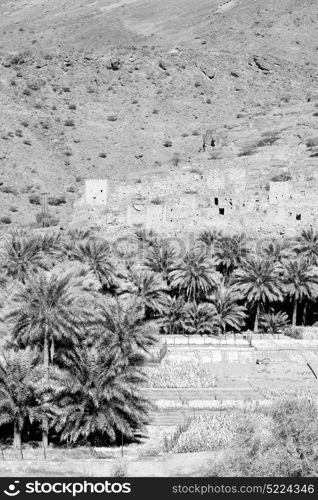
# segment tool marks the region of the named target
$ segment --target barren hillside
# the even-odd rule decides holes
[[[213,0],[67,0],[11,0],[0,3],[0,180],[2,225],[33,223],[39,208],[38,196],[43,190],[49,193],[50,210],[65,224],[73,218],[73,202],[77,199],[85,178],[108,178],[119,181],[128,178],[132,183],[156,175],[168,182],[186,165],[214,169],[228,161],[234,167],[244,160],[244,165],[251,169],[266,167],[270,176],[277,170],[292,167],[293,175],[308,168],[308,176],[317,165],[318,127],[318,3],[314,0],[231,0],[218,2]],[[201,151],[202,135],[208,129],[212,129],[219,144],[215,154]],[[268,136],[276,138],[272,142],[261,139]],[[253,154],[243,154],[253,145]]]

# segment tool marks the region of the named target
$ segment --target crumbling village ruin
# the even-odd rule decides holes
[[[268,233],[291,234],[300,227],[316,224],[318,203],[317,192],[317,179],[268,181],[266,185],[260,185],[256,193],[254,187],[258,172],[250,172],[243,166],[232,169],[226,169],[225,164],[223,169],[202,172],[192,167],[181,167],[166,179],[151,177],[136,181],[116,184],[106,179],[86,179],[83,197],[75,204],[74,224],[99,227],[112,233],[140,227],[151,228],[170,235],[177,235],[210,227],[232,232],[257,233]]]

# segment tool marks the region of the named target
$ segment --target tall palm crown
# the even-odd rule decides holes
[[[170,335],[175,334],[182,333],[184,329],[184,324],[185,314],[184,309],[185,303],[183,297],[172,297],[168,296],[167,306],[165,307],[162,315],[161,324],[163,328],[165,333]]]
[[[248,249],[246,245],[246,240],[245,235],[235,235],[233,236],[222,236],[217,243],[215,250],[215,256],[218,263],[220,267],[221,272],[228,278],[233,271],[233,270],[237,268],[242,260],[247,257],[248,253]]]
[[[160,273],[164,280],[167,281],[169,272],[171,271],[174,265],[176,254],[176,250],[172,246],[167,244],[164,242],[159,242],[159,243],[150,247],[146,254],[144,265],[156,273]]]
[[[254,326],[254,330],[258,331],[258,323],[260,308],[267,302],[273,302],[281,299],[283,290],[283,285],[280,274],[278,265],[270,260],[262,260],[258,258],[250,258],[242,261],[240,268],[234,271],[232,278],[233,289],[240,294],[240,296],[250,304],[256,306],[256,310]]]
[[[220,285],[212,296],[208,299],[214,306],[216,314],[214,320],[221,334],[225,333],[228,327],[238,331],[243,327],[246,317],[246,308],[243,306],[238,304],[240,297],[239,293],[230,288],[225,287],[224,285]]]
[[[282,262],[286,259],[290,259],[294,252],[294,248],[290,246],[290,241],[283,241],[270,241],[265,244],[261,250],[262,252],[262,257],[265,259],[271,260],[278,263]]]
[[[39,406],[38,388],[34,371],[36,364],[36,358],[30,350],[16,352],[12,351],[1,352],[0,371],[0,426],[7,424],[12,424],[14,433],[14,446],[21,449],[22,432],[27,420],[31,422],[34,420],[38,420],[41,413]]]
[[[292,324],[296,326],[297,320],[297,310],[298,302],[304,299],[312,299],[318,297],[318,271],[317,267],[309,265],[307,258],[304,258],[286,261],[281,267],[282,278],[285,286],[285,290],[289,297],[293,299],[293,311]]]
[[[96,323],[97,327],[96,332],[98,336],[97,343],[103,350],[104,348],[112,355],[118,357],[125,361],[138,360],[138,355],[147,352],[158,340],[144,321],[143,308],[135,304],[125,304],[117,301],[112,303],[101,303],[97,310],[97,318]]]
[[[183,293],[188,301],[197,301],[200,297],[208,295],[214,288],[217,285],[219,277],[215,270],[215,263],[212,259],[208,259],[202,252],[192,250],[186,254],[184,258],[176,262],[173,270],[169,274],[170,286],[177,291]]]
[[[4,241],[0,251],[1,266],[7,277],[23,282],[27,279],[28,275],[34,272],[37,272],[40,267],[45,268],[46,264],[38,237],[33,237],[25,236],[18,233],[11,233]]]
[[[196,246],[206,253],[206,255],[211,257],[212,256],[214,252],[213,251],[217,245],[219,241],[223,238],[223,234],[222,231],[214,229],[206,229],[208,230],[204,230],[197,236]]]
[[[83,336],[83,329],[92,317],[89,303],[85,297],[81,288],[81,281],[77,281],[69,274],[63,275],[42,273],[30,277],[24,285],[20,285],[12,299],[4,318],[10,322],[13,339],[21,346],[38,346],[43,353],[43,357],[46,373],[48,373],[51,347],[51,363],[54,355],[54,344],[70,343],[77,344]]]
[[[311,227],[308,229],[304,229],[299,236],[296,241],[295,250],[298,255],[302,258],[307,260],[309,264],[313,265],[318,266],[318,232]]]
[[[159,275],[154,272],[147,269],[146,270],[133,267],[128,273],[128,281],[123,287],[122,293],[129,294],[133,296],[138,304],[140,304],[144,309],[146,315],[147,312],[154,313],[160,313],[163,309],[167,301],[167,295],[166,297],[167,288],[160,275]]]
[[[71,253],[71,260],[76,260],[87,266],[92,271],[103,287],[107,289],[112,289],[116,281],[116,270],[111,255],[110,246],[106,241],[92,240],[84,240],[78,242]]]
[[[147,413],[150,406],[136,388],[144,382],[145,378],[137,368],[123,364],[120,359],[116,359],[111,356],[91,351],[82,351],[83,358],[78,371],[73,378],[68,381],[57,390],[55,396],[55,402],[61,407],[61,412],[56,422],[57,431],[62,431],[61,439],[75,442],[82,437],[92,443],[109,441],[114,442],[119,434],[132,439],[136,430],[143,429],[148,420]]]
[[[215,333],[215,317],[216,313],[215,309],[213,305],[204,303],[198,304],[191,302],[187,303],[184,309],[184,331],[188,334],[202,335],[205,334],[211,334]]]
[[[272,309],[269,313],[265,313],[260,316],[260,324],[261,330],[272,335],[283,332],[283,331],[289,323],[288,316],[286,313],[279,311],[276,313]]]

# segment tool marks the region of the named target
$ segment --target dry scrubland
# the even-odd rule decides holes
[[[34,224],[41,190],[48,191],[50,211],[64,225],[72,220],[72,205],[85,178],[108,178],[116,182],[127,179],[134,183],[148,178],[175,179],[178,168],[193,165],[204,170],[223,168],[224,162],[246,166],[251,172],[262,166],[265,178],[278,173],[292,161],[295,165],[293,172],[308,170],[309,177],[317,158],[317,29],[318,5],[308,0],[281,1],[245,0],[229,2],[193,1],[146,1],[117,3],[104,0],[89,2],[56,0],[56,2],[2,2],[0,8],[0,62],[1,66],[0,101],[1,222],[3,229],[15,223]],[[206,129],[215,130],[219,145],[217,154],[199,152]],[[190,172],[189,184],[196,180]]]

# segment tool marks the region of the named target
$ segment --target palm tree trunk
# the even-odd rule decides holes
[[[260,303],[258,302],[256,310],[254,325],[254,333],[257,333],[258,331],[258,325],[260,309]]]
[[[55,347],[54,339],[52,338],[51,342],[50,355],[50,359],[52,364],[54,364]]]
[[[46,383],[49,381],[49,347],[48,330],[47,325],[45,325],[44,338],[43,354],[44,358],[43,360],[44,362],[44,379]],[[43,418],[42,423],[42,439],[43,449],[47,448],[48,444],[48,420],[45,418]]]
[[[308,305],[307,300],[304,304],[303,312],[302,325],[304,326],[306,325],[307,313],[307,309]]]
[[[14,439],[13,444],[14,448],[19,450],[20,452],[21,459],[23,459],[22,445],[21,432],[18,426],[17,422],[15,422],[14,425]]]
[[[294,296],[293,307],[292,325],[292,326],[296,326],[297,322],[297,300],[296,296]]]

